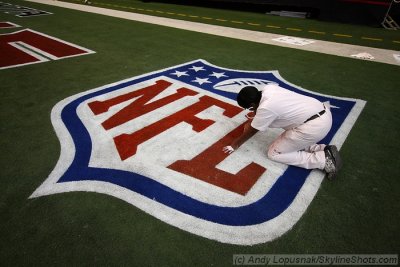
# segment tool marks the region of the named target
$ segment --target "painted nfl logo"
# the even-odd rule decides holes
[[[212,65],[202,59],[190,62],[108,85],[75,95],[61,101],[53,108],[51,119],[61,144],[60,159],[52,172],[42,185],[32,194],[30,198],[59,193],[74,191],[85,191],[103,193],[119,198],[176,227],[204,237],[226,243],[245,245],[251,245],[271,241],[291,229],[305,211],[318,190],[324,175],[319,170],[310,171],[273,162],[267,159],[265,152],[267,146],[281,131],[272,129],[267,133],[258,133],[231,155],[222,152],[222,147],[240,133],[247,113],[236,105],[236,95],[242,86],[251,85],[258,87],[270,83],[276,83],[285,88],[311,96],[331,105],[334,122],[331,131],[322,142],[341,146],[365,105],[365,101],[317,94],[287,82],[275,71],[252,72],[227,69]]]

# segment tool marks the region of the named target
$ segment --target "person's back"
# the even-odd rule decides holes
[[[252,123],[252,126],[257,129],[263,131],[268,128],[278,128],[289,129],[300,125],[301,124],[313,115],[324,109],[323,104],[319,101],[317,99],[300,94],[294,92],[283,88],[275,84],[268,84],[262,90],[262,96],[259,105],[257,109],[257,113]]]

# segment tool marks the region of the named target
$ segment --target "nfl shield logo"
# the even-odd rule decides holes
[[[60,160],[45,182],[33,193],[31,197],[74,191],[86,191],[103,193],[119,198],[176,227],[204,237],[231,244],[250,245],[271,241],[291,229],[305,211],[318,190],[324,175],[320,170],[310,171],[269,161],[266,156],[266,147],[281,131],[272,129],[266,133],[258,133],[231,155],[223,153],[222,148],[241,133],[247,112],[236,105],[236,95],[243,86],[250,85],[261,87],[270,83],[276,83],[285,88],[313,97],[330,104],[334,120],[332,129],[322,142],[342,145],[365,104],[363,100],[349,99],[317,94],[301,88],[286,81],[275,71],[250,72],[227,69],[215,66],[201,59],[108,85],[75,95],[61,101],[53,109],[51,119],[62,146]]]

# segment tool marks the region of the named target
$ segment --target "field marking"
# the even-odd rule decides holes
[[[325,32],[318,31],[310,30],[307,32],[318,34],[320,34],[323,35],[327,33]]]
[[[354,36],[346,34],[333,33],[332,35],[339,37],[341,37],[350,38]]]
[[[361,37],[361,39],[375,41],[383,41],[383,39],[382,38],[378,38],[366,37]]]
[[[218,18],[205,17],[201,17],[201,19],[210,20],[215,20],[221,22],[230,22],[236,24],[246,24],[252,26],[263,26],[259,23],[246,22],[236,21],[230,21],[226,19]],[[148,10],[140,8],[136,8],[128,6],[115,5],[111,4],[97,2],[93,2],[93,4],[100,5],[115,7],[124,9],[137,10],[150,12],[154,12],[154,10]],[[155,10],[156,13],[163,14],[176,15],[182,17],[199,18],[199,16],[181,13],[177,14],[176,13],[163,11]],[[286,30],[293,31],[301,32],[302,31],[306,31],[310,33],[325,35],[326,32],[296,28],[287,27]],[[359,38],[363,40],[374,41],[385,41],[381,38],[363,37]],[[351,35],[343,34],[333,33],[332,35],[337,37],[357,38]],[[283,27],[279,26],[269,25],[265,25],[265,27],[270,28],[280,29]],[[79,3],[81,1],[76,0],[70,0],[74,2]],[[391,42],[398,43],[397,41],[393,41]]]
[[[288,27],[290,28],[286,28],[286,30],[293,31],[302,31],[302,29],[296,28],[292,28]]]
[[[287,44],[274,42],[273,39],[282,37],[282,34],[276,34],[229,27],[190,21],[184,21],[170,18],[153,16],[144,14],[134,13],[126,11],[114,10],[91,6],[71,3],[48,0],[27,0],[27,1],[55,6],[77,10],[130,20],[135,21],[186,30],[202,33],[259,43],[296,49],[306,51],[315,52],[355,59],[356,60],[363,60],[352,58],[351,55],[363,52],[369,53],[374,56],[373,62],[377,62],[395,65],[400,65],[392,56],[399,51],[369,47],[309,39],[315,42],[306,46],[298,46]],[[350,38],[350,35],[336,33],[337,36]],[[213,20],[211,17],[201,17],[202,19]],[[397,41],[392,41],[395,43],[400,43]],[[244,23],[242,20],[238,23]]]
[[[281,27],[280,26],[270,25],[266,25],[267,28],[271,28],[280,29]]]
[[[346,112],[346,119],[336,128],[335,133],[330,142],[336,144],[340,149],[364,107],[366,102],[362,100],[331,96],[316,93],[300,87],[287,81],[276,71],[245,71],[228,69],[211,64],[202,59],[194,61],[137,76],[121,81],[100,87],[65,98],[54,106],[51,113],[51,121],[61,145],[61,150],[58,162],[48,177],[31,195],[30,199],[48,195],[74,191],[95,192],[113,196],[129,203],[156,218],[164,222],[194,234],[220,242],[241,245],[254,245],[271,241],[288,232],[301,218],[316,195],[323,180],[324,174],[318,170],[310,172],[304,182],[296,191],[291,193],[291,200],[289,205],[282,206],[278,209],[279,214],[260,214],[254,216],[253,209],[248,210],[249,206],[253,204],[267,206],[270,201],[277,201],[276,197],[263,197],[273,186],[283,196],[288,193],[284,186],[279,187],[274,177],[266,191],[263,183],[260,187],[260,195],[240,203],[218,203],[232,196],[223,191],[216,190],[215,201],[208,197],[216,188],[204,187],[203,194],[206,198],[198,198],[189,194],[192,188],[196,188],[196,180],[185,179],[182,183],[168,177],[178,177],[178,176],[163,175],[158,171],[139,174],[146,176],[146,181],[150,181],[150,186],[154,185],[152,177],[156,179],[160,189],[149,192],[123,186],[120,182],[114,183],[101,178],[101,172],[97,179],[87,181],[85,172],[79,177],[79,171],[95,168],[124,170],[113,163],[108,159],[103,159],[106,164],[101,161],[102,156],[90,159],[90,163],[73,171],[69,178],[62,182],[58,181],[71,167],[76,158],[82,154],[82,147],[75,146],[73,132],[80,132],[83,128],[88,131],[89,135],[98,136],[90,125],[93,114],[90,110],[84,113],[87,101],[100,100],[106,93],[107,99],[121,95],[120,89],[126,88],[125,94],[130,91],[142,81],[149,85],[148,81],[164,77],[166,72],[171,72],[183,66],[187,67],[203,65],[211,69],[218,69],[224,73],[229,72],[241,72],[240,76],[253,73],[264,74],[267,81],[272,75],[287,86],[317,96],[322,96],[349,105],[344,103],[350,101],[352,108]],[[165,195],[170,199],[178,198],[183,201],[190,201],[189,205],[196,204],[196,208],[181,207],[179,203],[159,201],[160,197]],[[86,143],[90,148],[105,147],[94,142],[98,139],[87,136]],[[75,128],[68,127],[66,121],[77,119],[82,120],[82,125]],[[131,164],[127,163],[128,169],[119,178],[127,178],[140,177],[124,174],[137,172],[135,168],[130,172]],[[228,103],[234,103],[234,99],[228,100],[222,96],[210,95]],[[284,173],[276,175],[285,179],[290,178],[291,174]],[[104,153],[96,153],[93,149],[91,155],[104,155]],[[238,160],[232,160],[231,165],[237,165]],[[203,213],[196,213],[197,208],[203,209]],[[203,88],[191,88],[196,91],[203,91]],[[206,92],[213,94],[210,89],[204,88]],[[241,112],[241,122],[246,120]],[[266,160],[261,150],[259,156]],[[179,193],[186,188],[191,188],[184,193]],[[176,111],[176,107],[172,107],[172,113]],[[245,218],[238,222],[236,218]],[[155,151],[152,147],[147,151]],[[105,140],[99,137],[98,141]],[[60,114],[65,114],[64,119]],[[75,108],[69,109],[75,104]],[[201,147],[198,152],[203,151]],[[139,86],[135,89],[144,87]],[[113,91],[109,92],[112,87]]]

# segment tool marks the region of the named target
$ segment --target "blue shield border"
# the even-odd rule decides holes
[[[322,172],[307,170],[290,166],[265,195],[253,203],[238,207],[226,207],[208,204],[188,196],[156,181],[140,174],[121,170],[96,168],[89,167],[92,144],[91,137],[77,114],[77,108],[83,102],[91,98],[104,94],[163,75],[230,99],[236,100],[236,93],[213,89],[213,83],[195,84],[192,77],[183,76],[178,77],[171,74],[176,71],[183,71],[193,66],[202,67],[210,72],[223,72],[231,78],[268,80],[290,90],[314,97],[323,102],[329,101],[332,106],[337,107],[332,109],[333,123],[331,130],[321,143],[334,143],[340,148],[362,110],[366,102],[362,100],[342,98],[314,93],[299,87],[284,80],[277,71],[244,71],[222,68],[211,64],[204,60],[199,59],[194,61],[122,81],[73,96],[58,103],[52,111],[52,121],[62,146],[60,158],[55,168],[46,181],[32,194],[31,198],[50,194],[74,191],[88,191],[104,193],[120,198],[142,209],[146,212],[181,229],[209,238],[228,243],[247,245],[270,241],[290,229],[300,218],[315,195],[323,178]]]

